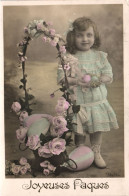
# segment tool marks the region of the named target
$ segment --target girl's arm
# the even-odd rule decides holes
[[[113,77],[112,68],[107,58],[107,53],[105,53],[101,51],[100,52],[100,61],[103,67],[102,67],[101,71],[101,75],[100,79],[102,83],[108,84],[112,83],[113,79]]]
[[[78,85],[78,80],[76,78],[68,77],[67,78],[69,85],[72,85],[70,86],[74,85]]]
[[[112,78],[106,75],[102,75],[100,78],[100,81],[103,83],[107,84],[112,82]]]

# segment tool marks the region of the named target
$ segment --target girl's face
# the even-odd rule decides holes
[[[94,40],[94,32],[93,27],[90,26],[87,30],[83,31],[76,31],[75,34],[75,45],[77,49],[83,51],[87,51],[93,46],[95,38]]]

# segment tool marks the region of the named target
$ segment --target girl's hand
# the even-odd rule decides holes
[[[109,76],[103,75],[100,77],[101,82],[107,84],[105,83],[110,83],[112,80]]]
[[[91,81],[87,83],[79,81],[78,80],[78,85],[82,86],[80,87],[91,88],[96,88],[100,86],[101,85],[101,81]]]
[[[79,85],[82,87],[89,88],[90,86],[90,81],[89,83],[83,82],[79,80],[78,82],[78,86]]]
[[[95,88],[99,87],[102,83],[99,79],[98,81],[92,81],[90,82],[90,86],[91,88]]]

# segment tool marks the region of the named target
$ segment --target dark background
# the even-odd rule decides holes
[[[4,34],[4,49],[5,93],[5,147],[6,159],[18,159],[22,156],[25,155],[30,158],[34,155],[27,150],[26,152],[20,152],[18,148],[18,142],[16,139],[15,131],[19,126],[17,118],[14,113],[10,113],[10,109],[12,102],[22,95],[22,91],[18,89],[22,75],[22,71],[17,66],[17,55],[18,49],[16,46],[18,42],[22,40],[24,28],[31,20],[37,19],[42,19],[46,21],[52,21],[53,25],[57,33],[63,35],[64,39],[69,25],[69,20],[73,20],[79,17],[85,16],[89,17],[96,22],[100,35],[102,44],[101,45],[100,50],[108,53],[108,58],[112,66],[114,75],[114,82],[108,86],[108,99],[115,111],[118,119],[119,126],[120,126],[119,130],[113,130],[109,133],[105,133],[103,141],[102,152],[108,166],[108,168],[104,170],[98,170],[93,166],[84,172],[74,173],[63,173],[61,177],[110,177],[109,173],[117,177],[122,177],[124,174],[124,125],[123,96],[123,6],[118,4],[116,5],[63,5],[29,6],[4,6],[3,14]],[[51,99],[49,95],[58,87],[56,83],[57,57],[56,59],[57,53],[56,48],[47,44],[42,43],[41,38],[32,40],[27,51],[27,55],[28,59],[26,63],[26,71],[28,75],[28,80],[27,85],[32,88],[32,93],[35,97],[37,105],[33,106],[34,112],[32,113],[46,113],[54,115],[55,111],[54,112],[56,101],[61,94],[62,93],[57,93],[55,98]],[[89,146],[89,139],[87,136],[87,143]],[[71,150],[73,147],[68,150]]]

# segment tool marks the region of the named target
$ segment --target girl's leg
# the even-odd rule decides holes
[[[94,161],[96,166],[100,168],[106,168],[106,164],[102,157],[100,153],[100,149],[102,141],[102,132],[96,132],[92,134],[90,134],[91,149],[93,150],[94,154]]]
[[[77,147],[80,146],[85,145],[86,135],[80,134],[76,134],[76,132],[74,137],[75,139],[75,144]]]

